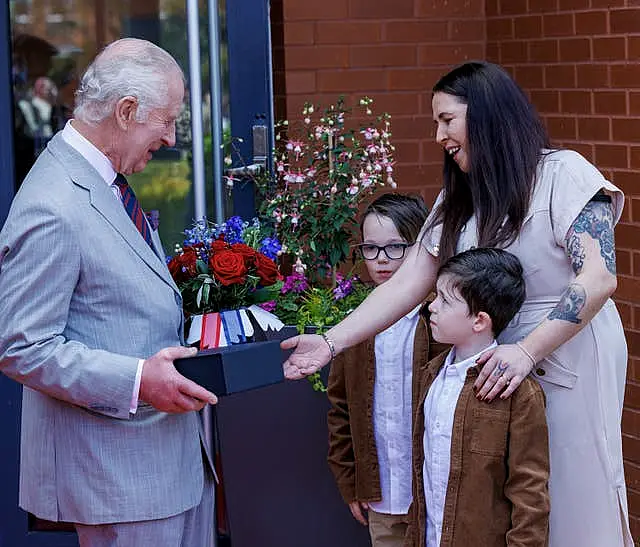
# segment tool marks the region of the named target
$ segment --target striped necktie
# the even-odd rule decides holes
[[[127,213],[142,236],[153,251],[154,248],[150,232],[150,228],[144,213],[132,189],[125,178],[122,174],[117,174],[114,184],[119,188],[121,194],[121,198]]]

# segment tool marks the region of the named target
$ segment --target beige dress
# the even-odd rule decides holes
[[[575,336],[539,363],[531,373],[546,393],[551,463],[550,493],[551,505],[549,547],[633,547],[633,542],[629,529],[622,454],[621,421],[626,376],[627,350],[622,324],[614,303],[609,299],[594,318]],[[574,151],[562,150],[546,155],[539,165],[532,202],[518,239],[506,249],[518,256],[523,265],[526,281],[527,298],[520,311],[499,338],[499,343],[511,343],[526,337],[554,308],[567,286],[576,277],[565,253],[565,236],[571,225],[590,198],[603,188],[612,196],[615,222],[619,220],[624,202],[623,193],[604,178],[596,168]],[[477,246],[477,226],[473,217],[461,233],[458,243],[458,252]],[[441,227],[436,226],[426,234],[423,243],[430,253],[437,256]]]

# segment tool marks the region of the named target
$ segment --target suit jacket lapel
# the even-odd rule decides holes
[[[54,156],[56,156],[69,175],[73,182],[89,191],[91,205],[122,237],[131,248],[161,279],[167,283],[179,294],[179,291],[166,266],[159,244],[157,234],[152,236],[155,252],[148,245],[131,220],[125,209],[108,186],[93,167],[72,147],[63,140],[59,133],[49,143],[48,148]]]

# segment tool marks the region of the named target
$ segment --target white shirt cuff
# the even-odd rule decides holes
[[[137,411],[141,378],[142,371],[145,360],[141,358],[138,362],[138,366],[136,374],[133,392],[131,401],[130,410],[130,414],[135,414]]]

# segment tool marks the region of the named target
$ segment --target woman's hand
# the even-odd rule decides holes
[[[503,400],[510,396],[529,373],[533,367],[533,363],[526,353],[517,344],[505,344],[484,352],[480,357],[477,362],[484,365],[474,385],[476,392],[476,397],[481,400],[492,401],[499,393]]]
[[[284,363],[283,367],[285,378],[292,380],[300,379],[316,372],[330,362],[331,358],[331,352],[327,343],[320,335],[306,335],[302,334],[282,341],[280,346],[283,350],[294,349],[294,351]]]
[[[365,502],[355,501],[349,503],[349,508],[354,518],[363,525],[366,526],[368,525],[366,514],[369,508],[368,504]]]

